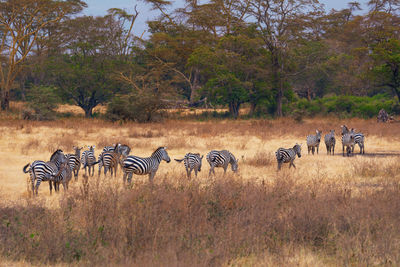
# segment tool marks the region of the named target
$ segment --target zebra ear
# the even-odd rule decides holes
[[[167,146],[165,146],[164,148],[166,151],[167,147]]]
[[[93,149],[94,148],[97,146],[93,145]]]

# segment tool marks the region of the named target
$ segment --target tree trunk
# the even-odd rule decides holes
[[[197,96],[198,86],[199,88],[198,81],[198,77],[199,73],[197,69],[195,71],[194,69],[194,74],[193,81],[191,86],[190,103],[191,104],[193,104],[195,101]]]
[[[231,115],[232,116],[236,119],[238,118],[239,114],[240,103],[236,103],[232,102],[229,105],[229,111]]]
[[[4,90],[2,90],[1,101],[1,109],[4,110],[9,110],[9,92]]]
[[[249,116],[253,116],[257,105],[255,102],[251,102],[250,105],[250,107]]]
[[[84,109],[85,113],[85,117],[88,118],[94,117],[93,116],[93,107],[85,107]]]
[[[282,103],[283,93],[281,88],[278,89],[277,97],[276,102],[277,100],[277,108],[276,113],[278,117],[282,117],[283,116],[282,109]]]

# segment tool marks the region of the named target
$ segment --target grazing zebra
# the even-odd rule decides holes
[[[184,165],[187,173],[187,176],[190,180],[192,169],[193,171],[194,169],[196,178],[197,178],[197,173],[201,171],[202,161],[204,155],[201,156],[201,158],[199,153],[187,153],[184,157],[183,159],[175,159],[175,161],[180,162],[184,161]]]
[[[128,176],[128,183],[131,183],[133,173],[139,175],[144,175],[149,174],[149,181],[152,183],[155,175],[159,167],[160,161],[164,160],[168,163],[170,162],[170,158],[166,150],[168,147],[159,147],[154,151],[150,157],[144,158],[139,157],[135,156],[128,156],[123,162],[123,171],[124,173],[123,178],[124,184],[126,180],[126,176]]]
[[[113,152],[103,152],[99,155],[98,159],[99,169],[98,176],[100,176],[101,172],[101,168],[104,167],[104,174],[106,175],[108,170],[110,170],[112,176],[114,169],[114,176],[116,176],[117,168],[118,168],[119,156],[117,153]]]
[[[354,131],[353,127],[352,129],[354,136],[354,140],[357,145],[358,143],[358,145],[360,149],[360,154],[365,154],[364,141],[365,138],[364,137],[363,133],[359,132],[358,133],[354,132]],[[343,125],[341,126],[342,130],[342,135],[350,132],[347,126],[345,125]],[[354,145],[352,148],[352,154],[354,151]]]
[[[346,146],[346,150],[347,156],[351,156],[349,155],[353,152],[355,143],[354,133],[353,132],[349,132],[342,135],[342,152],[344,157],[344,149]]]
[[[46,162],[38,160],[34,162],[30,165],[29,163],[23,167],[23,171],[24,173],[28,173],[30,174],[32,193],[38,195],[38,189],[42,181],[49,181],[50,193],[51,195],[52,191],[52,182],[60,173],[57,166],[52,162]],[[27,171],[27,169],[29,165],[29,169]],[[35,179],[36,181],[36,186],[35,183]]]
[[[131,150],[129,146],[123,144],[117,143],[116,145],[112,146],[106,146],[103,148],[103,152],[116,152],[116,153],[121,155],[125,157],[127,157],[129,154]]]
[[[210,166],[209,176],[211,176],[211,171],[215,176],[215,172],[214,168],[217,167],[222,167],[224,170],[224,175],[225,175],[228,165],[231,164],[231,167],[232,171],[236,173],[238,169],[238,162],[232,153],[227,150],[218,151],[214,150],[212,150],[207,154],[206,158]]]
[[[89,175],[93,176],[94,174],[94,165],[98,163],[95,158],[94,151],[95,146],[94,145],[92,146],[88,146],[88,149],[90,149],[85,151],[82,153],[81,160],[82,165],[83,163],[83,167],[85,170],[85,176],[87,173],[86,169],[88,166],[89,171]],[[92,173],[91,171],[92,169]]]
[[[77,181],[80,167],[81,167],[81,159],[80,161],[81,155],[81,151],[83,148],[84,147],[79,148],[74,146],[75,154],[68,154],[65,156],[69,157],[69,163],[68,163],[70,167],[73,172],[75,179],[75,181]]]
[[[290,163],[289,165],[289,169],[292,165],[295,169],[296,167],[293,163],[296,157],[296,154],[300,159],[301,155],[301,145],[297,144],[292,148],[287,149],[283,148],[279,148],[275,153],[278,164],[278,170],[282,169],[281,168],[282,163]]]
[[[330,133],[326,134],[324,138],[325,144],[326,144],[327,154],[331,154],[334,155],[335,146],[336,142],[335,135],[335,131],[333,130],[331,130]]]
[[[319,152],[319,146],[321,138],[322,131],[316,130],[316,135],[308,135],[307,138],[308,153],[309,155],[311,150],[314,156],[315,148],[317,148],[317,155]]]

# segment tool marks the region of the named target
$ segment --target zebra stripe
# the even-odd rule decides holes
[[[365,148],[364,144],[365,138],[363,134],[363,133],[360,132],[356,133],[352,127],[351,132],[346,125],[343,125],[341,126],[342,130],[342,135],[347,133],[352,132],[354,135],[354,140],[357,145],[358,143],[358,145],[360,149],[360,154],[365,154]],[[352,154],[354,151],[354,145],[352,148]]]
[[[74,146],[75,152],[75,154],[68,154],[65,156],[69,157],[69,163],[68,163],[70,167],[73,172],[75,179],[75,181],[77,181],[80,167],[81,167],[81,162],[80,157],[82,146],[81,148],[75,147]]]
[[[290,163],[289,165],[289,169],[292,165],[295,169],[296,167],[293,163],[296,157],[296,154],[300,159],[301,155],[301,145],[297,144],[292,148],[287,149],[283,148],[279,148],[275,153],[278,165],[278,170],[280,170],[283,163]]]
[[[126,180],[126,176],[128,176],[128,182],[131,183],[133,173],[139,175],[144,175],[149,174],[149,181],[152,182],[155,175],[159,167],[160,161],[164,160],[168,163],[170,162],[170,158],[166,150],[166,147],[159,147],[154,151],[150,157],[144,158],[139,157],[135,156],[128,156],[123,162],[123,171],[124,173],[123,178],[124,184]]]
[[[106,175],[108,170],[110,170],[112,176],[114,170],[114,176],[116,176],[117,168],[118,168],[119,156],[117,153],[111,152],[103,152],[99,155],[98,159],[99,169],[98,176],[100,176],[101,172],[101,168],[104,167],[104,175]]]
[[[309,155],[311,150],[312,152],[313,156],[314,155],[315,149],[316,147],[317,151],[317,155],[319,152],[319,146],[321,138],[321,135],[322,131],[316,130],[316,135],[308,135],[306,141],[307,139],[308,153]]]
[[[335,135],[335,131],[333,130],[331,130],[330,133],[326,134],[324,138],[325,144],[326,144],[327,154],[331,154],[334,155],[335,146],[336,142]]]
[[[81,158],[81,162],[83,165],[84,170],[85,168],[85,175],[87,175],[87,169],[86,171],[87,166],[89,170],[89,175],[93,176],[94,174],[94,165],[98,163],[95,158],[94,151],[95,146],[88,146],[89,150],[84,151],[82,154]],[[91,171],[92,169],[92,173]]]
[[[73,169],[69,163],[70,161],[70,157],[68,153],[67,157],[67,161],[63,164],[61,165],[59,170],[59,174],[55,176],[53,181],[54,183],[54,185],[55,191],[59,191],[59,185],[62,184],[63,184],[64,191],[68,190],[68,186],[70,181],[72,178]]]
[[[175,159],[175,161],[180,162],[184,161],[184,165],[187,173],[187,176],[190,180],[192,169],[193,171],[194,169],[196,178],[197,178],[197,173],[201,171],[202,162],[203,156],[201,156],[201,158],[199,153],[187,153],[184,157],[183,159]]]
[[[42,181],[49,181],[50,193],[51,195],[52,191],[52,183],[51,183],[57,175],[59,175],[58,169],[56,165],[52,162],[46,162],[38,160],[34,161],[30,166],[28,162],[28,164],[24,166],[23,171],[24,173],[28,173],[30,174],[32,193],[38,195],[38,189]],[[27,171],[27,169],[29,165],[29,169]],[[36,181],[36,186],[35,183],[35,179]]]
[[[206,158],[210,166],[209,176],[211,175],[211,171],[215,176],[215,172],[214,168],[217,167],[222,167],[224,170],[224,175],[225,175],[228,165],[231,164],[232,171],[236,173],[238,169],[238,162],[232,153],[227,150],[218,151],[214,150],[212,150],[207,154]]]

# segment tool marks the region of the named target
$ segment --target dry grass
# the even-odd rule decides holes
[[[122,125],[101,121],[74,118],[52,122],[30,122],[9,119],[0,121],[1,141],[0,146],[0,192],[2,201],[0,205],[0,256],[8,263],[18,265],[32,264],[89,265],[186,265],[261,266],[292,265],[300,266],[321,265],[400,265],[399,241],[400,197],[399,174],[400,124],[381,124],[377,128],[374,120],[354,120],[323,119],[305,120],[301,125],[289,119],[209,122],[171,121],[143,125],[132,123]],[[167,146],[170,158],[178,158],[190,151],[205,154],[212,149],[229,149],[239,160],[239,174],[222,176],[223,171],[218,168],[216,178],[208,178],[208,164],[204,158],[202,171],[197,180],[187,181],[183,164],[162,162],[153,187],[149,186],[146,177],[135,177],[133,188],[123,188],[121,173],[115,178],[90,178],[88,188],[82,184],[83,179],[71,184],[69,193],[50,196],[47,183],[43,183],[39,190],[39,197],[31,198],[27,190],[27,175],[22,174],[22,166],[34,160],[48,160],[53,150],[59,147],[70,154],[73,146],[96,145],[96,156],[104,146],[117,142],[131,145],[133,155],[148,156],[159,146]],[[297,168],[289,170],[287,163],[278,173],[274,153],[278,147],[291,147],[296,143],[305,143],[305,137],[317,128],[323,130],[323,136],[334,125],[337,133],[343,123],[362,131],[366,136],[366,156],[341,157],[341,141],[337,141],[336,156],[328,156],[322,143],[319,155],[308,155],[304,149],[302,158],[294,160]]]

